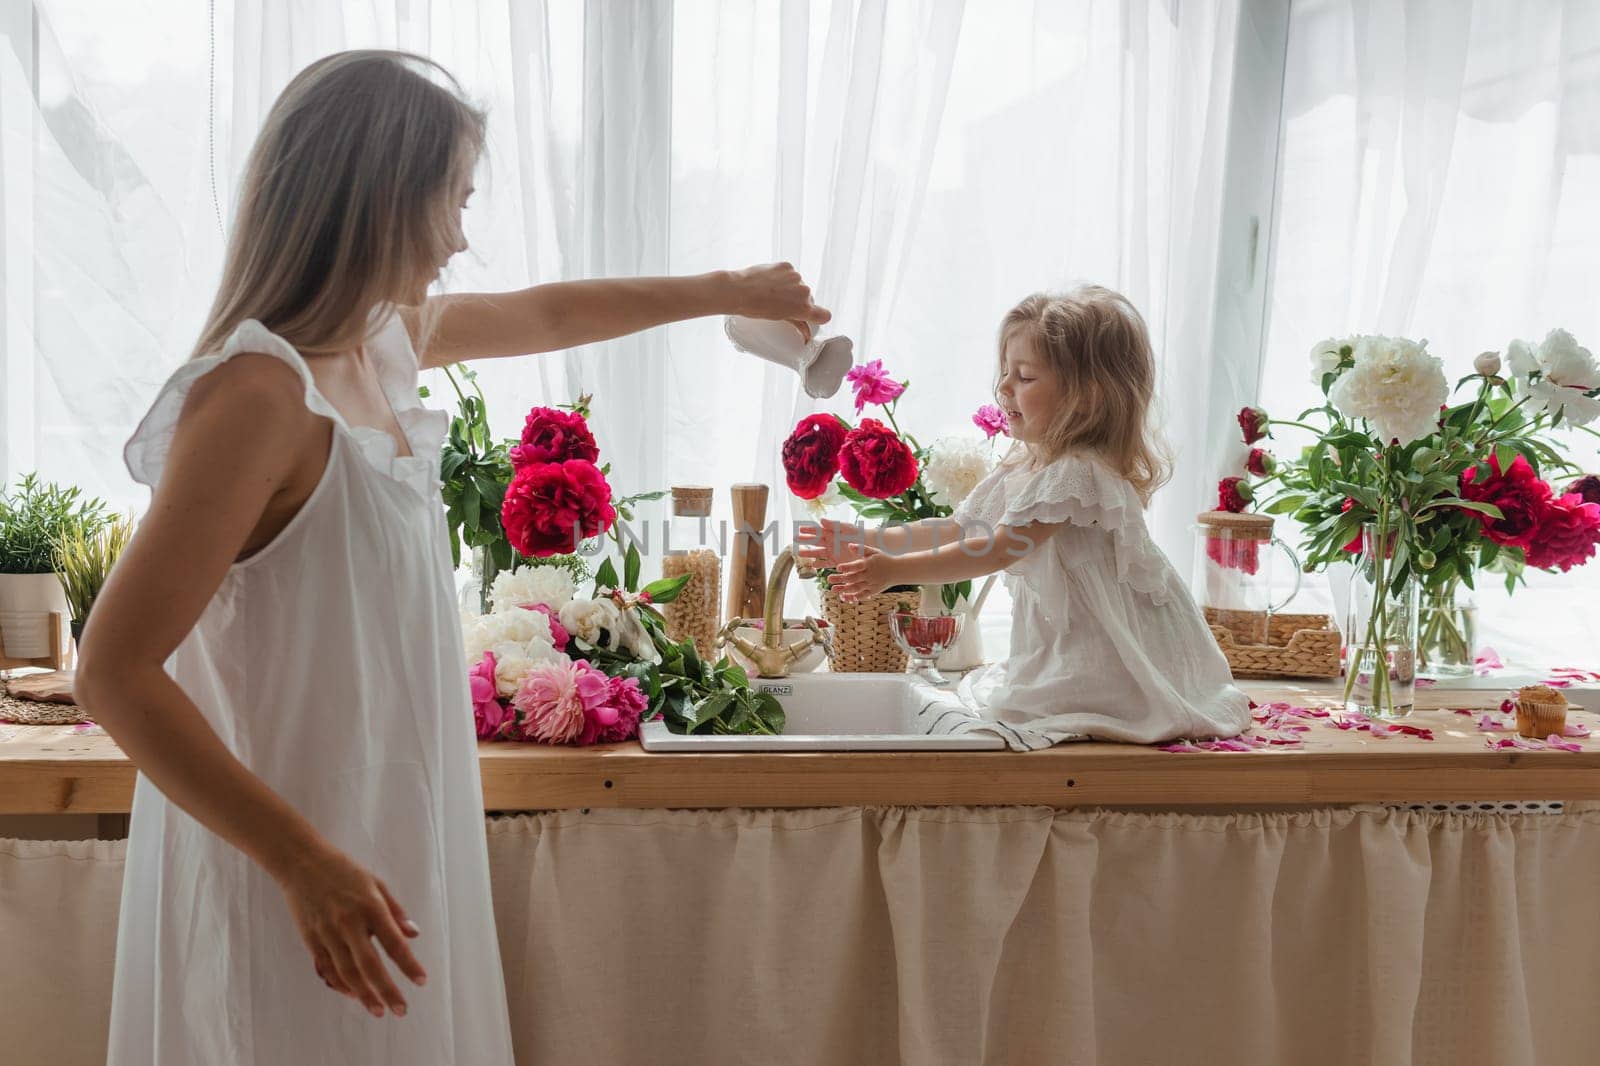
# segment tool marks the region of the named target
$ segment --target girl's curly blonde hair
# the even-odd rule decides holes
[[[1144,319],[1125,296],[1100,286],[1085,285],[1063,294],[1034,293],[1023,300],[1004,317],[999,334],[1000,353],[1014,337],[1026,340],[1038,358],[1056,378],[1063,401],[1040,441],[1029,448],[1035,462],[1046,463],[1070,452],[1092,453],[1127,479],[1145,502],[1171,475],[1171,459],[1151,419],[1156,372],[1152,349]]]

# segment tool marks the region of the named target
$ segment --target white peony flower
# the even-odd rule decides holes
[[[1571,334],[1562,329],[1553,329],[1536,349],[1521,340],[1513,340],[1508,348],[1512,370],[1523,393],[1530,399],[1532,410],[1562,415],[1565,420],[1580,425],[1586,425],[1600,417],[1600,398],[1585,394],[1600,389],[1600,366],[1588,349],[1581,347]]]
[[[826,489],[817,497],[813,499],[803,499],[796,497],[813,518],[819,519],[828,516],[845,503],[845,498],[838,489],[836,482],[830,481]]]
[[[655,646],[643,624],[633,610],[618,610],[618,627],[613,631],[613,648],[627,653],[635,658],[650,661],[658,661]]]
[[[1479,354],[1474,361],[1474,372],[1483,377],[1494,377],[1500,373],[1502,362],[1499,353],[1492,351],[1486,351]]]
[[[1448,399],[1449,387],[1439,359],[1426,353],[1425,344],[1402,338],[1364,336],[1354,339],[1354,365],[1337,380],[1329,394],[1332,403],[1347,417],[1365,419],[1378,439],[1385,444],[1394,439],[1405,445],[1436,431],[1440,408]]]
[[[491,603],[496,612],[533,604],[546,604],[557,611],[574,597],[575,587],[570,574],[562,568],[553,566],[536,566],[500,573],[494,580],[491,591]]]
[[[543,642],[534,641],[526,644],[502,643],[490,648],[496,659],[496,687],[499,695],[508,698],[515,694],[523,679],[534,667],[546,663],[567,661],[567,657],[547,641]]]
[[[959,505],[991,470],[993,463],[993,451],[988,441],[964,437],[946,437],[936,441],[930,448],[922,473],[932,501],[953,508]]]
[[[1352,342],[1348,339],[1327,338],[1312,347],[1310,355],[1312,384],[1320,388],[1324,376],[1337,370],[1342,359],[1340,352],[1341,347]]]
[[[559,620],[570,635],[592,646],[602,647],[601,629],[614,633],[620,629],[620,610],[608,599],[573,599],[561,608],[558,615]]]
[[[1525,341],[1518,339],[1510,342],[1507,349],[1506,356],[1513,376],[1520,380],[1524,380],[1531,374],[1540,370],[1539,364],[1531,346]]]
[[[1600,417],[1600,399],[1585,394],[1600,389],[1600,368],[1591,352],[1577,343],[1571,334],[1561,328],[1550,332],[1538,348],[1537,357],[1543,371],[1541,379],[1528,385],[1528,390],[1536,402],[1542,402],[1544,409],[1554,414],[1563,413],[1566,421],[1585,426]]]
[[[471,619],[464,629],[463,638],[467,662],[470,667],[481,661],[483,653],[502,645],[514,645],[526,647],[538,644],[554,646],[548,618],[540,612],[515,608]]]

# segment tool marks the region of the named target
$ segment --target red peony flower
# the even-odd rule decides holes
[[[878,499],[885,499],[902,493],[916,481],[918,474],[917,460],[907,445],[888,427],[873,419],[864,419],[860,426],[848,433],[839,452],[840,468],[845,481],[864,495]]]
[[[527,416],[520,444],[511,448],[509,455],[514,467],[519,468],[534,463],[558,463],[570,460],[599,461],[599,449],[583,417],[577,413],[549,407],[534,407]]]
[[[502,523],[512,546],[524,556],[546,557],[575,551],[582,539],[599,535],[610,529],[616,518],[609,485],[592,461],[570,460],[563,462],[531,463],[518,470],[507,489],[501,511]]]
[[[1243,436],[1243,443],[1248,444],[1253,444],[1267,435],[1269,420],[1267,412],[1263,409],[1258,407],[1245,407],[1240,410],[1237,417]]]
[[[1566,494],[1577,494],[1587,503],[1600,504],[1600,475],[1591,474],[1583,477],[1574,482],[1565,489]]]
[[[815,499],[825,491],[840,467],[839,453],[848,431],[839,418],[830,414],[816,414],[802,419],[782,446],[782,459],[788,486],[794,494],[804,499]]]
[[[1346,553],[1358,553],[1362,551],[1363,545],[1363,534],[1358,530],[1354,537],[1342,547]],[[1348,513],[1355,505],[1355,501],[1347,496],[1341,507],[1341,513]]]
[[[1259,477],[1266,477],[1272,474],[1276,469],[1277,464],[1275,459],[1271,454],[1260,448],[1251,448],[1247,459],[1246,468],[1251,475]]]
[[[1600,540],[1600,504],[1586,502],[1581,495],[1574,493],[1549,502],[1540,515],[1526,550],[1527,565],[1542,569],[1559,568],[1563,573],[1595,556]]]
[[[1240,477],[1221,478],[1218,488],[1219,498],[1218,507],[1222,510],[1235,513],[1243,512],[1254,495],[1247,481]]]
[[[1238,539],[1219,537],[1206,537],[1206,551],[1209,558],[1223,568],[1239,570],[1246,574],[1255,575],[1259,568],[1259,548],[1260,542],[1252,539]]]
[[[1477,466],[1466,469],[1461,478],[1461,498],[1496,506],[1504,517],[1497,519],[1481,513],[1475,513],[1488,538],[1497,544],[1527,549],[1535,534],[1540,517],[1551,498],[1550,486],[1538,477],[1525,457],[1519,455],[1508,470],[1502,472],[1497,455],[1491,454],[1489,461],[1490,472],[1485,476]]]

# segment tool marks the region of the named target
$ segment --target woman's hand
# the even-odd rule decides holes
[[[830,584],[845,602],[854,603],[882,592],[897,583],[892,574],[894,557],[866,544],[849,544],[848,556],[828,578]]]
[[[796,531],[797,555],[812,566],[819,568],[835,568],[844,562],[857,556],[847,553],[847,547],[851,544],[865,544],[866,535],[861,526],[824,518],[813,524],[802,525]]]
[[[329,987],[361,1002],[376,1017],[383,1017],[385,1007],[403,1018],[407,1005],[373,942],[374,938],[402,972],[420,987],[426,980],[425,972],[405,941],[420,934],[383,882],[337,849],[330,848],[301,862],[279,882],[300,932],[312,956],[315,970]]]
[[[792,264],[785,262],[730,272],[733,313],[747,317],[790,321],[809,341],[813,326],[823,324],[831,320],[831,312],[811,302],[811,291]]]

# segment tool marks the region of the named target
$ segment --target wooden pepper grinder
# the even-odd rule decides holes
[[[765,603],[766,569],[762,533],[764,529],[769,487],[764,484],[734,484],[731,489],[734,530],[728,569],[728,587],[725,617],[754,619],[763,617]]]

